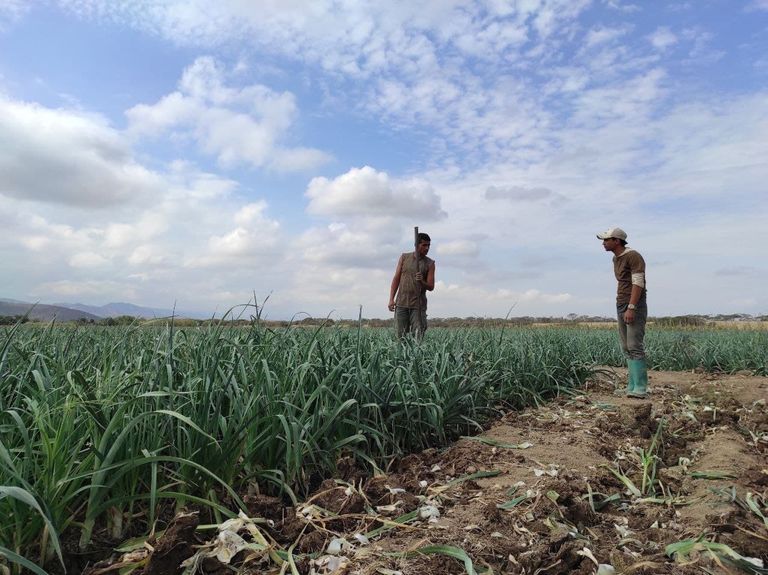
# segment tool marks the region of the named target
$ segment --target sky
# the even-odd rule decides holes
[[[616,285],[611,262],[595,233],[620,225],[646,261],[649,313],[658,315],[768,312],[768,0],[625,1],[621,0],[216,0],[0,0],[0,297],[45,303],[76,302],[97,305],[118,302],[220,315],[233,306],[257,300],[267,318],[284,319],[303,314],[347,318],[387,316],[390,284],[400,252],[412,251],[414,226],[431,235],[437,282],[427,308],[431,317],[613,315]]]

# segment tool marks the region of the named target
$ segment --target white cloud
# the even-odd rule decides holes
[[[130,122],[130,130],[135,134],[151,136],[156,136],[162,134],[166,131],[172,129],[175,125],[194,121],[199,107],[193,99],[186,97],[178,91],[164,97],[157,103],[151,106],[147,105],[138,105],[125,112]]]
[[[751,0],[747,5],[747,10],[764,11],[768,11],[768,0]]]
[[[623,121],[646,117],[663,95],[663,82],[666,77],[665,70],[658,68],[609,87],[604,87],[583,91],[578,98],[577,109],[573,117],[575,123],[583,123],[594,127],[609,121],[617,124]]]
[[[90,18],[122,22],[184,44],[214,48],[220,46],[246,46],[311,67],[319,74],[328,73],[331,83],[343,76],[358,82],[336,100],[397,127],[428,126],[438,146],[446,138],[463,152],[519,157],[541,149],[541,129],[549,119],[536,103],[537,97],[519,71],[526,69],[540,70],[567,57],[580,30],[579,16],[592,5],[591,0],[534,0],[484,3],[452,0],[438,2],[392,3],[371,2],[339,3],[326,0],[311,3],[266,1],[255,5],[234,0],[149,2],[60,0],[66,7]],[[280,133],[262,125],[259,114],[233,118],[233,104],[214,104],[228,111],[213,124],[203,114],[191,136],[226,167],[241,163],[287,170],[314,166],[329,158],[316,150],[282,149],[274,143]],[[161,100],[154,106],[175,108],[167,113],[184,115],[179,99],[196,98],[196,94],[221,91],[224,82],[198,79],[184,82],[170,104]],[[152,112],[138,106],[133,112],[144,117],[148,127],[169,124],[167,119],[151,118]],[[222,74],[220,67],[194,66],[196,74]],[[285,105],[274,93],[269,96]]]
[[[556,199],[563,200],[562,196],[554,193],[551,189],[544,187],[506,186],[501,187],[495,186],[489,186],[485,192],[485,197],[490,200],[506,200],[512,202],[532,202]]]
[[[69,265],[75,268],[96,268],[105,265],[108,261],[108,259],[97,253],[91,252],[85,252],[81,253],[77,253],[72,256],[69,261]]]
[[[45,249],[50,243],[50,238],[44,235],[20,235],[17,239],[25,248],[31,251],[39,251]]]
[[[164,233],[172,226],[168,215],[156,209],[151,208],[141,214],[134,217],[130,223],[118,222],[106,223],[100,233],[103,238],[104,246],[111,249],[118,249],[136,245],[138,242],[147,241]]]
[[[267,167],[285,171],[302,170],[316,167],[330,160],[330,156],[322,151],[304,147],[292,148],[281,145],[298,114],[294,96],[288,92],[278,93],[262,85],[253,84],[241,87],[231,87],[226,84],[227,74],[223,67],[211,57],[200,57],[184,71],[178,91],[164,97],[153,105],[137,105],[126,112],[129,122],[129,131],[134,137],[170,135],[191,139],[205,153],[216,157],[221,166],[230,168],[245,164],[257,167]]]
[[[611,8],[622,12],[629,13],[640,12],[642,8],[636,4],[631,3],[627,4],[619,0],[606,0],[606,4]]]
[[[322,315],[336,308],[350,317],[362,303],[371,315],[384,316],[390,279],[399,253],[411,250],[413,224],[432,235],[439,284],[430,299],[430,315],[502,315],[517,302],[515,313],[545,315],[579,312],[610,313],[614,287],[609,260],[593,234],[613,223],[624,225],[648,260],[653,313],[700,306],[700,311],[720,311],[721,302],[743,302],[755,311],[766,304],[760,248],[764,243],[767,113],[756,54],[756,35],[736,40],[706,11],[649,10],[627,2],[558,0],[399,2],[202,1],[62,0],[62,5],[83,17],[150,32],[165,66],[136,62],[153,85],[109,85],[113,99],[47,84],[46,91],[71,92],[79,107],[113,111],[116,102],[133,97],[125,133],[104,117],[68,107],[55,109],[4,98],[0,126],[0,192],[0,256],[12,273],[7,285],[19,295],[66,292],[113,300],[130,293],[145,303],[187,298],[206,309],[272,293],[270,301],[284,316],[300,310]],[[721,85],[705,64],[739,55],[743,64],[730,70],[731,85]],[[316,168],[330,158],[321,148],[340,152],[338,162],[313,178],[274,172]],[[188,53],[211,53],[180,72],[167,70]],[[703,268],[716,296],[698,289]],[[62,72],[76,78],[81,68],[74,61]],[[217,174],[208,161],[230,171],[229,179]],[[177,87],[156,87],[178,73]],[[748,19],[743,11],[731,10],[729,20]],[[184,49],[161,48],[165,39]],[[134,89],[155,95],[136,99]],[[349,126],[361,131],[347,140]],[[743,228],[755,237],[744,243]]]
[[[608,43],[611,43],[626,35],[630,31],[625,27],[620,28],[598,27],[596,28],[590,29],[585,38],[585,44],[587,48],[592,48],[596,46]]]
[[[127,261],[130,265],[137,266],[161,266],[169,263],[166,256],[156,247],[148,244],[143,244],[136,247],[130,254],[127,259]]]
[[[247,229],[239,227],[223,236],[212,236],[209,240],[209,245],[213,254],[222,256],[222,257],[247,255],[252,248],[257,247],[258,244],[254,243],[252,236]]]
[[[132,288],[121,282],[105,280],[106,281],[83,281],[61,280],[60,281],[48,282],[40,284],[39,289],[42,293],[49,294],[54,297],[60,297],[64,298],[75,297],[86,297],[97,298],[103,296],[110,298],[115,298],[121,301],[127,301],[134,300],[138,293]]]
[[[442,243],[439,244],[436,249],[437,256],[455,256],[470,257],[479,255],[480,251],[478,243],[470,240],[455,240]]]
[[[316,64],[325,69],[353,74],[369,75],[383,70],[423,65],[437,42],[463,47],[471,54],[491,53],[491,49],[502,51],[520,44],[529,32],[547,36],[558,23],[571,19],[588,5],[589,1],[555,0],[517,3],[516,7],[497,2],[484,6],[462,0],[448,0],[439,2],[384,4],[376,2],[338,3],[321,0],[308,5],[304,2],[289,1],[283,2],[268,1],[253,4],[230,0],[213,3],[202,1],[171,1],[158,4],[149,2],[61,0],[62,4],[86,17],[118,20],[162,35],[176,42],[208,46],[247,42],[272,52],[278,52]],[[431,40],[424,32],[441,31]],[[492,18],[506,18],[501,27]]]
[[[705,65],[714,63],[724,58],[725,52],[721,50],[717,50],[712,47],[714,36],[711,32],[706,29],[699,27],[685,28],[680,34],[681,38],[691,43],[691,47],[689,51],[689,58],[688,62],[700,65]]]
[[[659,27],[654,33],[649,36],[649,40],[656,49],[664,50],[677,43],[677,36],[671,32],[668,27]]]
[[[284,172],[297,171],[304,171],[312,169],[327,163],[332,159],[330,154],[316,149],[300,147],[286,149],[275,149],[273,152],[273,157],[270,164],[275,170]]]
[[[655,140],[664,143],[656,175],[667,182],[666,189],[676,190],[692,197],[716,196],[726,190],[730,199],[743,194],[757,194],[764,187],[760,180],[768,175],[768,165],[765,160],[764,148],[768,132],[768,94],[759,93],[712,104],[702,103],[687,103],[669,111],[663,121],[655,124]]]
[[[458,315],[463,315],[497,317],[503,317],[510,309],[514,309],[514,315],[535,315],[531,310],[547,307],[552,311],[553,315],[561,315],[565,304],[572,303],[573,297],[570,293],[548,293],[534,288],[521,291],[505,288],[487,288],[476,285],[466,285],[454,283],[448,283],[438,280],[428,306],[430,314],[439,317],[448,317]],[[459,308],[468,312],[460,314],[450,312]]]
[[[70,110],[52,109],[33,104],[15,101],[0,96],[0,140],[8,144],[0,147],[0,195],[33,201],[99,208],[140,201],[159,191],[161,181],[158,175],[140,165],[133,157],[130,148],[119,133],[110,127],[103,118]]]
[[[380,172],[368,166],[354,168],[332,180],[322,177],[313,178],[309,184],[306,195],[309,199],[308,211],[313,214],[335,217],[340,216],[403,217],[418,218],[430,220],[439,219],[446,216],[440,206],[440,198],[428,182],[419,178],[404,179],[392,179],[384,172]]]
[[[250,225],[257,223],[264,217],[263,215],[267,207],[266,202],[261,201],[259,202],[250,203],[241,207],[235,215],[234,218],[236,223],[243,226]]]
[[[29,2],[25,0],[0,0],[0,31],[1,33],[8,23],[13,23],[25,13],[31,7]]]
[[[297,252],[302,255],[302,261],[311,266],[331,271],[352,268],[365,269],[394,267],[400,248],[412,245],[412,240],[408,243],[400,243],[403,229],[389,221],[374,222],[364,220],[351,225],[335,223],[326,227],[312,228],[303,233],[296,243]]]
[[[263,266],[280,261],[282,251],[280,247],[280,223],[266,215],[267,204],[263,201],[244,205],[237,210],[232,217],[237,225],[224,234],[214,233],[210,234],[204,248],[198,253],[189,252],[185,264],[189,268],[231,267],[247,268]]]
[[[550,72],[551,79],[545,87],[544,91],[547,95],[561,93],[572,94],[580,91],[586,88],[590,80],[590,75],[588,71],[582,68],[572,67],[554,67]]]
[[[266,215],[266,202],[237,196],[238,183],[200,170],[185,160],[171,163],[166,172],[147,170],[134,159],[126,138],[98,116],[78,111],[58,110],[2,99],[3,113],[0,117],[0,139],[12,144],[0,147],[0,224],[5,232],[0,237],[0,251],[7,265],[26,271],[5,289],[22,289],[17,295],[55,301],[70,297],[104,302],[125,299],[167,304],[179,296],[207,301],[207,294],[215,293],[244,270],[259,269],[261,278],[273,277],[269,265],[280,252],[277,248],[279,223]],[[138,194],[131,193],[142,176],[150,182]],[[217,274],[210,274],[209,267],[217,267]],[[110,178],[109,186],[99,185]]]

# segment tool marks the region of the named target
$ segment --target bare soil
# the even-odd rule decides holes
[[[583,574],[604,573],[749,573],[723,555],[700,549],[687,556],[668,556],[667,545],[693,538],[724,544],[756,565],[768,562],[768,525],[747,503],[751,501],[768,516],[768,378],[683,372],[650,372],[650,395],[645,401],[612,394],[626,380],[626,370],[606,369],[575,395],[563,396],[541,407],[506,414],[478,437],[462,439],[448,448],[411,455],[394,462],[384,475],[365,478],[356,467],[340,462],[340,478],[325,481],[309,500],[294,509],[266,495],[247,495],[248,517],[221,527],[219,533],[197,530],[195,542],[190,542],[189,518],[169,528],[163,538],[129,556],[117,556],[85,572],[106,573],[135,564],[134,574],[180,573],[183,559],[201,573],[325,573],[403,575],[464,573],[471,569],[514,574]],[[643,482],[643,455],[647,466]]]

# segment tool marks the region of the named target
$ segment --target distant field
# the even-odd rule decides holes
[[[713,322],[715,327],[723,329],[750,330],[768,330],[768,321],[717,321]]]
[[[658,325],[652,318],[648,323],[648,327],[667,330],[670,329],[688,329],[705,331],[710,330],[768,331],[768,321],[706,321],[705,325],[675,326]],[[617,325],[613,322],[577,322],[576,325],[592,329],[615,329]],[[550,327],[554,326],[561,327],[571,324],[534,323],[533,326],[538,327]]]

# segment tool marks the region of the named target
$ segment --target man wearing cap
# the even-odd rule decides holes
[[[618,328],[623,350],[628,359],[628,367],[629,375],[627,388],[617,392],[632,397],[645,398],[647,394],[648,376],[643,342],[647,317],[645,269],[644,259],[638,252],[627,246],[627,233],[620,228],[616,227],[597,234],[597,238],[602,240],[604,249],[613,253],[614,272],[618,283],[617,296],[617,310]]]

